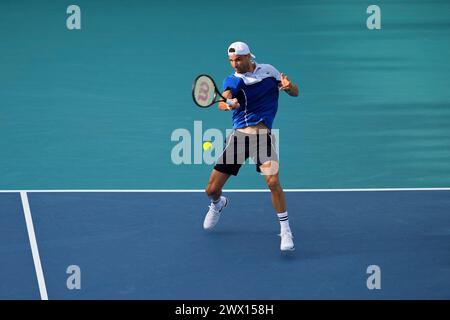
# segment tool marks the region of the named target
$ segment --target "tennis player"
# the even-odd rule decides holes
[[[281,251],[294,250],[293,236],[290,228],[284,193],[280,183],[278,171],[279,165],[278,156],[275,149],[275,140],[270,131],[278,108],[279,91],[284,91],[291,96],[298,96],[299,92],[297,85],[286,76],[269,64],[259,64],[254,61],[255,57],[251,52],[248,45],[242,42],[234,42],[228,48],[229,61],[235,72],[223,81],[223,98],[230,99],[232,103],[219,102],[219,109],[226,111],[232,110],[233,132],[227,137],[226,144],[211,173],[208,184],[205,190],[211,202],[203,224],[204,229],[211,229],[218,223],[221,213],[228,203],[228,199],[222,195],[222,189],[229,177],[237,175],[242,164],[250,157],[256,165],[256,170],[262,174],[271,192],[273,206],[276,211],[281,227],[281,242],[280,247]]]

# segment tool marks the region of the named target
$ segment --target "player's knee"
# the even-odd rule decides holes
[[[267,185],[271,191],[279,191],[281,188],[279,180],[277,176],[270,176],[272,177],[268,177],[266,183],[267,181]]]

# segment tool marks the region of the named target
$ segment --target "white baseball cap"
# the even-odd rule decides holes
[[[246,43],[242,42],[234,42],[229,46],[227,51],[229,56],[230,55],[234,54],[237,55],[244,55],[251,54],[252,58],[256,58],[255,57],[251,52],[249,47]]]

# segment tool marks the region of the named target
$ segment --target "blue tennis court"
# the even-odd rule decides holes
[[[328,0],[244,1],[231,12],[221,3],[202,0],[179,2],[81,0],[76,3],[50,1],[4,1],[0,1],[0,240],[0,299],[264,299],[450,299],[450,116],[450,26],[448,1],[432,0],[376,1],[381,14],[379,29],[371,29],[369,4],[359,0],[340,2]],[[230,113],[197,107],[192,100],[192,81],[200,74],[208,74],[219,84],[232,72],[226,50],[234,40],[249,43],[258,63],[270,63],[298,84],[301,94],[296,98],[281,94],[273,131],[277,133],[281,183],[286,192],[287,207],[296,247],[294,252],[280,252],[279,225],[265,181],[249,163],[226,184],[224,193],[231,200],[215,230],[206,233],[201,226],[210,201],[203,191],[220,149],[202,149],[204,141],[221,144],[232,124]]]
[[[205,196],[197,192],[29,192],[28,196],[48,299],[333,299],[448,299],[450,283],[449,256],[450,190],[410,191],[388,191],[288,192],[292,218],[297,245],[297,251],[285,253],[279,251],[278,231],[267,192],[226,192],[232,202],[214,233],[202,231]],[[7,232],[2,232],[2,255],[7,264],[3,264],[1,297],[39,299],[39,291],[27,233],[20,194],[14,193],[0,193],[0,204],[4,211],[2,225]],[[367,286],[367,266],[378,265],[381,271],[381,289],[369,290]],[[73,264],[81,269],[80,290],[69,290],[66,283],[69,276],[66,271]]]

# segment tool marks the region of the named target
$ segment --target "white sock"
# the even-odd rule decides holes
[[[289,224],[288,216],[288,212],[286,210],[285,212],[279,213],[277,213],[278,218],[280,223],[281,231],[282,232],[291,232]]]

